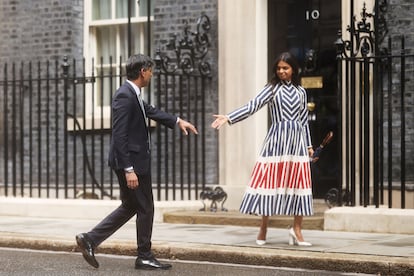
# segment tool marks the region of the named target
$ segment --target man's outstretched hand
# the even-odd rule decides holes
[[[195,134],[198,134],[198,132],[195,126],[189,122],[184,120],[180,118],[178,125],[185,135],[188,135],[188,131],[190,131]]]

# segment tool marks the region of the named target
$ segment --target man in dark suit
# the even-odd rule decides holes
[[[113,121],[112,136],[109,154],[109,165],[117,175],[120,187],[121,205],[105,218],[89,232],[78,234],[76,240],[86,261],[95,268],[100,267],[94,256],[95,248],[99,245],[135,215],[136,220],[138,256],[135,263],[135,269],[169,269],[172,265],[159,262],[151,252],[151,241],[154,211],[154,207],[151,178],[151,171],[150,144],[148,130],[147,118],[151,119],[170,128],[174,128],[177,124],[187,136],[189,131],[198,134],[196,128],[190,123],[176,116],[169,114],[143,102],[141,95],[141,88],[148,86],[152,76],[153,60],[147,56],[139,54],[130,57],[127,61],[126,68],[127,80],[114,94],[112,105],[112,113]]]

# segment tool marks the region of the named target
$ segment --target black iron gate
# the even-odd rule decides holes
[[[116,61],[109,57],[109,64],[94,67],[95,61],[90,61],[90,71],[86,60],[70,60],[66,57],[61,60],[32,63],[10,64],[2,64],[0,87],[2,95],[0,99],[0,195],[11,196],[53,198],[117,198],[119,192],[116,178],[107,165],[107,158],[111,129],[111,118],[110,105],[112,94],[126,80],[123,65],[125,60],[121,57]],[[200,132],[198,136],[183,137],[179,130],[171,131],[152,123],[150,128],[153,153],[153,180],[156,200],[175,200],[196,199],[209,181],[207,174],[208,167],[207,158],[214,159],[212,155],[206,151],[206,99],[211,97],[211,87],[212,83],[209,64],[205,59],[209,45],[208,32],[210,28],[208,16],[202,16],[197,23],[197,30],[192,32],[187,24],[183,37],[170,40],[169,49],[174,50],[175,56],[171,59],[168,52],[157,52],[155,59],[157,64],[151,88],[144,92],[147,101],[168,112],[176,114],[195,124]]]
[[[341,150],[343,173],[342,177],[343,185],[339,189],[342,193],[335,191],[330,195],[344,204],[353,206],[360,205],[366,206],[387,204],[391,208],[405,208],[408,187],[412,191],[414,176],[413,170],[406,170],[414,167],[412,159],[406,159],[406,152],[413,152],[412,134],[413,128],[412,121],[405,118],[413,118],[413,110],[407,105],[411,100],[414,87],[412,80],[412,67],[414,63],[414,55],[406,52],[405,45],[405,38],[401,37],[398,41],[384,41],[386,26],[383,15],[386,10],[386,1],[377,1],[374,14],[366,11],[365,3],[358,22],[355,16],[351,16],[351,23],[348,29],[350,36],[350,40],[344,41],[340,32],[336,41],[338,65],[338,98],[343,100],[340,104],[339,121],[344,124],[338,129],[343,140]],[[369,22],[371,18],[375,19],[373,25]],[[351,12],[353,9],[353,1],[351,1]]]
[[[166,49],[173,52],[173,56],[166,55],[157,50],[155,58],[157,71],[155,71],[156,79],[154,83],[156,102],[160,108],[170,113],[177,114],[196,125],[200,135],[186,137],[178,130],[170,134],[170,130],[157,128],[155,135],[156,145],[154,149],[156,153],[156,167],[154,173],[156,177],[158,201],[161,199],[161,191],[166,199],[186,198],[191,199],[198,198],[201,191],[205,189],[207,182],[212,183],[207,178],[207,167],[214,168],[215,164],[206,160],[215,160],[214,153],[206,151],[206,144],[207,140],[206,127],[209,123],[209,118],[205,118],[207,113],[212,114],[212,106],[207,104],[207,99],[212,96],[212,80],[210,63],[206,59],[210,42],[208,33],[211,27],[209,16],[203,15],[198,18],[196,31],[191,31],[187,21],[185,24],[184,31],[181,36],[174,35],[166,45]]]

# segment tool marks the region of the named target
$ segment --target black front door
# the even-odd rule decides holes
[[[316,149],[327,134],[332,131],[334,136],[332,140],[323,150],[320,158],[316,163],[312,163],[313,192],[315,198],[324,198],[329,189],[338,187],[340,182],[339,175],[339,162],[338,145],[342,139],[336,135],[338,126],[337,118],[338,114],[336,80],[336,53],[334,42],[337,36],[337,32],[341,27],[341,0],[268,0],[268,53],[269,74],[272,74],[271,70],[274,60],[278,54],[284,51],[288,51],[295,55],[300,63],[302,84],[306,88],[308,95],[309,119],[313,144]]]

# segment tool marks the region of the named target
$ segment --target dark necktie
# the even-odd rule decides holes
[[[142,97],[141,99],[141,94],[140,94],[138,95],[137,96],[138,100],[143,114],[145,119],[147,118],[146,115],[144,107]]]
[[[148,126],[148,121],[146,115],[146,113],[144,108],[143,101],[141,95],[141,93],[137,95],[138,100],[143,114],[144,116],[145,123],[147,128],[148,140],[149,145],[150,143],[150,135],[148,127],[149,125]]]

